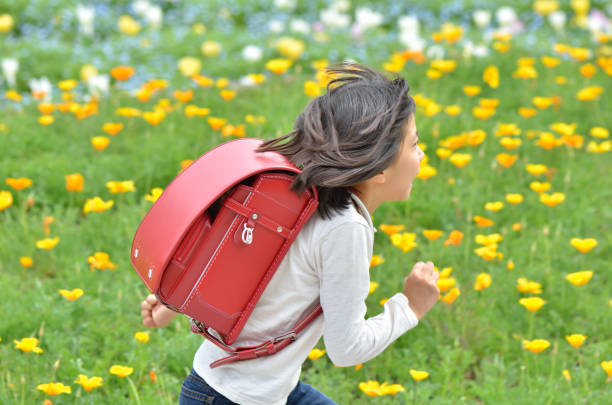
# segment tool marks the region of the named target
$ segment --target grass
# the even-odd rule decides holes
[[[416,235],[417,247],[403,254],[382,231],[376,234],[374,253],[386,258],[384,263],[371,269],[371,279],[381,284],[368,298],[369,317],[381,312],[379,301],[400,290],[404,278],[416,260],[432,260],[440,268],[451,266],[462,294],[450,305],[440,301],[419,325],[361,368],[335,368],[327,357],[304,363],[302,378],[342,404],[461,403],[605,403],[610,393],[600,362],[611,359],[609,263],[612,259],[610,153],[588,153],[587,146],[591,127],[611,128],[609,92],[611,79],[600,69],[590,80],[579,74],[581,63],[565,58],[559,67],[547,70],[536,58],[537,80],[512,79],[519,57],[552,55],[550,48],[522,49],[518,46],[505,54],[496,53],[489,59],[458,60],[457,69],[434,82],[424,74],[430,65],[408,63],[400,73],[411,84],[411,94],[422,94],[443,106],[457,104],[464,110],[455,118],[441,112],[429,118],[419,107],[416,125],[437,176],[416,182],[410,201],[384,204],[374,214],[374,224],[402,224]],[[109,96],[100,100],[99,113],[78,121],[73,115],[54,112],[55,122],[48,126],[39,125],[36,103],[2,100],[0,142],[0,178],[28,177],[34,186],[18,191],[4,184],[0,190],[10,190],[15,202],[0,212],[0,284],[3,288],[0,352],[0,402],[10,404],[41,403],[46,396],[35,386],[56,380],[72,387],[73,394],[53,397],[53,404],[126,403],[176,403],[181,382],[188,372],[201,338],[189,332],[188,319],[177,319],[168,328],[151,331],[148,343],[138,343],[132,336],[141,329],[139,303],[148,293],[129,263],[129,251],[135,230],[151,203],[142,198],[154,187],[164,187],[177,175],[182,160],[195,158],[226,139],[209,127],[204,118],[187,118],[171,93],[176,89],[195,88],[194,105],[210,107],[212,116],[226,117],[231,124],[243,123],[246,113],[266,116],[265,124],[247,126],[247,136],[267,138],[290,131],[293,121],[310,100],[303,92],[303,81],[315,77],[307,62],[281,77],[269,76],[266,82],[253,88],[239,88],[237,98],[226,103],[214,88],[202,89],[183,78],[174,77],[167,87],[142,104],[126,92],[132,82],[113,86]],[[482,145],[459,148],[474,159],[461,169],[435,155],[441,139],[479,128],[488,134]],[[554,122],[576,123],[576,132],[585,136],[585,147],[573,148],[563,145],[548,151],[535,145],[538,132],[547,131]],[[524,168],[530,162],[549,166],[551,190],[565,193],[566,201],[555,207],[544,206],[529,187],[530,181],[547,179],[529,174]],[[156,127],[139,118],[118,117],[116,109],[127,105],[149,110],[162,98],[170,98],[175,109]],[[528,313],[517,301],[527,295],[516,290],[518,277],[540,282],[546,303],[536,314]],[[474,254],[476,235],[498,232],[505,238],[498,244],[504,260],[486,261]],[[373,399],[360,392],[358,383],[370,380],[402,384],[407,392]],[[495,134],[500,123],[517,123],[523,143],[516,151],[505,151]],[[533,96],[556,96],[562,100],[557,109],[550,107],[527,120],[516,113],[519,106],[532,106]],[[94,149],[90,142],[105,122],[122,122],[125,127],[102,152]],[[487,120],[476,119],[470,111],[480,98],[497,98],[501,102],[495,115]],[[41,223],[46,216],[54,217],[49,237],[58,236],[61,242],[50,251],[35,248],[36,241],[46,237]],[[90,270],[86,259],[98,251],[108,252],[116,270]],[[83,214],[84,201],[95,196],[115,200],[112,210]],[[30,336],[39,338],[44,354],[24,353],[14,348],[13,341]],[[73,382],[79,373],[104,377],[103,386],[88,393]],[[482,82],[482,70],[492,63],[500,67],[500,88],[492,89]],[[104,183],[114,180],[134,180],[136,192],[111,195]],[[576,101],[576,92],[589,85],[601,85],[605,92],[597,101]],[[523,339],[547,338],[552,346],[537,355],[520,348]],[[594,269],[593,279],[584,286],[573,286],[565,278],[566,273]],[[600,245],[588,253],[580,253],[569,244],[573,238],[595,237]],[[66,191],[64,175],[79,172],[86,179],[82,193]],[[135,371],[125,380],[108,373],[112,364],[130,365]],[[482,272],[492,275],[492,286],[479,292],[472,288],[477,275]],[[80,287],[86,292],[75,302],[65,301],[56,291]],[[519,156],[510,168],[501,167],[494,158],[501,151]],[[583,346],[575,350],[564,338],[573,332],[589,336]],[[465,233],[460,245],[444,247],[444,241],[454,228]],[[462,93],[463,84],[481,85],[484,92],[472,99]],[[525,201],[517,206],[505,203],[505,195],[512,192],[524,194]],[[431,376],[422,382],[412,381],[409,369],[427,370]],[[436,241],[427,241],[421,231],[440,228],[445,234]],[[496,222],[490,228],[478,228],[472,219],[479,214]],[[483,207],[490,201],[504,201],[504,209],[493,213]],[[140,80],[150,79],[145,61],[135,65]],[[33,257],[34,267],[24,268],[18,260],[22,256]],[[556,75],[568,78],[566,85],[555,84]],[[565,368],[572,374],[569,382],[561,374]],[[153,370],[158,379],[154,385],[148,373]],[[516,264],[513,270],[506,269],[509,258]],[[518,233],[511,228],[517,222],[523,225]]]

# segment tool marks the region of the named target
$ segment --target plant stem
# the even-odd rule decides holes
[[[135,398],[138,405],[141,405],[140,399],[137,391],[136,387],[133,382],[129,376],[126,377],[129,383]]]

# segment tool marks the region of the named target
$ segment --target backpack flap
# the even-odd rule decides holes
[[[255,151],[263,141],[259,139],[243,138],[221,144],[200,157],[178,175],[166,188],[144,217],[135,234],[131,250],[131,264],[150,291],[157,294],[162,276],[175,251],[189,230],[194,225],[207,226],[195,222],[203,220],[204,212],[229,189],[243,180],[260,172],[272,170],[282,170],[296,173],[300,171],[283,156],[275,152],[256,153]]]

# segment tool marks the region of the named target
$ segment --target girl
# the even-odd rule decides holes
[[[424,154],[419,147],[414,115],[416,103],[408,94],[409,87],[403,78],[389,79],[381,73],[362,65],[347,62],[327,70],[331,79],[325,95],[313,99],[297,118],[292,132],[282,137],[264,142],[259,151],[277,151],[302,170],[291,187],[298,193],[314,185],[318,190],[319,208],[299,233],[258,302],[236,343],[236,347],[255,345],[292,328],[294,324],[320,302],[324,312],[298,335],[297,340],[275,354],[246,361],[240,361],[210,369],[210,363],[227,355],[224,351],[208,341],[203,342],[194,357],[193,369],[183,384],[179,404],[234,404],[265,405],[304,404],[335,404],[332,400],[312,387],[299,381],[301,366],[312,348],[323,338],[328,356],[336,366],[349,366],[365,362],[375,357],[400,336],[415,326],[437,301],[439,294],[436,284],[438,275],[431,262],[417,262],[404,281],[403,289],[387,301],[381,314],[365,319],[369,282],[369,270],[375,230],[370,216],[382,202],[407,200]],[[149,295],[142,304],[143,324],[148,327],[165,327],[176,314]]]

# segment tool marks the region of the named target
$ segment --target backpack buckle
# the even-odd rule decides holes
[[[243,231],[241,236],[242,240],[245,244],[249,245],[252,243],[253,239],[253,233],[254,227],[249,227],[246,222],[243,225]]]

